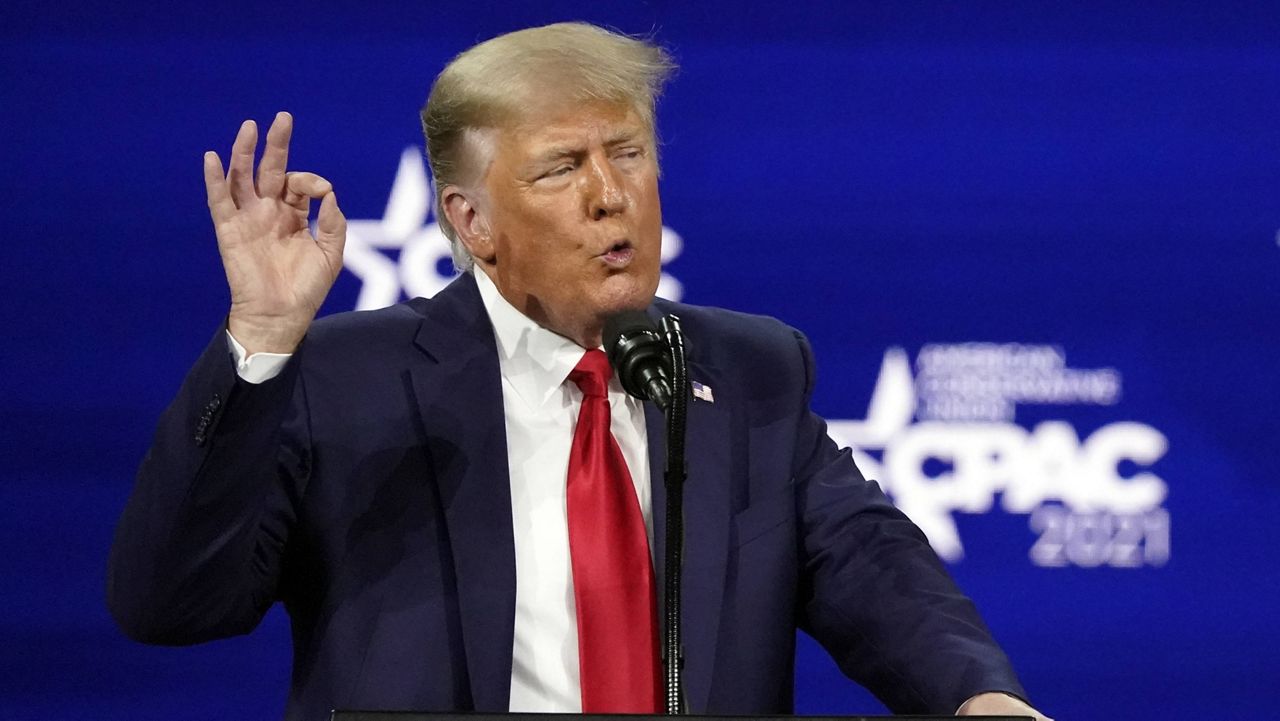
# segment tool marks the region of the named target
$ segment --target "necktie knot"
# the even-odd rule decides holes
[[[586,351],[583,357],[569,374],[568,378],[575,383],[586,397],[607,398],[608,382],[612,375],[612,371],[607,357],[604,352],[598,349],[592,349]]]

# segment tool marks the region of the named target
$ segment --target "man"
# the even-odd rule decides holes
[[[827,438],[824,423],[807,409],[814,371],[804,336],[770,319],[656,301],[661,228],[653,102],[672,66],[664,52],[646,43],[582,24],[560,24],[503,35],[463,52],[438,77],[423,113],[441,223],[466,274],[438,295],[375,312],[313,319],[342,265],[345,222],[330,184],[318,175],[285,172],[292,119],[282,112],[271,126],[254,182],[256,127],[247,121],[236,137],[226,176],[215,153],[204,156],[208,200],[232,297],[231,311],[163,418],[117,532],[108,587],[111,611],[130,635],[146,642],[186,644],[250,631],[277,599],[291,616],[295,655],[287,718],[321,718],[333,707],[539,711],[657,711],[655,558],[662,559],[662,418],[621,391],[598,352],[604,319],[622,310],[679,313],[691,340],[690,374],[715,392],[691,407],[685,607],[687,702],[694,713],[785,713],[791,711],[795,627],[812,632],[847,672],[899,712],[1033,713],[1006,659],[919,533]],[[320,200],[314,237],[307,226],[309,201]]]

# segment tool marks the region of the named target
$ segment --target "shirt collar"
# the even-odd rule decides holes
[[[473,271],[482,301],[494,329],[499,355],[501,373],[525,403],[532,408],[541,408],[557,391],[585,353],[584,349],[572,341],[540,326],[509,303],[484,271],[477,268]]]

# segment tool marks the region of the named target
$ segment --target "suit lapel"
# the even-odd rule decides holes
[[[509,475],[500,369],[493,332],[473,278],[464,275],[431,301],[414,342],[428,359],[411,370],[412,388],[421,418],[420,433],[424,437],[444,511],[457,589],[457,604],[473,707],[478,711],[503,712],[508,710],[512,660],[516,578]]]
[[[726,577],[730,515],[730,400],[721,393],[713,404],[694,399],[689,403],[686,433],[686,464],[688,475],[684,491],[684,564],[681,613],[685,663],[685,693],[690,713],[705,713],[710,694]],[[659,594],[659,619],[665,602],[666,492],[664,476],[666,458],[665,421],[661,412],[652,403],[645,403],[650,458],[656,563]],[[690,379],[721,388],[719,373],[714,368],[689,360]]]

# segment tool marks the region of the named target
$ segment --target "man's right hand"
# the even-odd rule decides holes
[[[258,128],[252,120],[244,121],[234,141],[227,175],[217,154],[211,151],[204,154],[204,173],[210,211],[231,295],[228,330],[250,355],[260,352],[291,353],[296,349],[341,269],[347,224],[328,180],[309,172],[285,173],[293,119],[284,111],[276,116],[268,132],[263,156],[253,177]],[[309,207],[311,199],[320,199],[315,236],[309,230]]]

